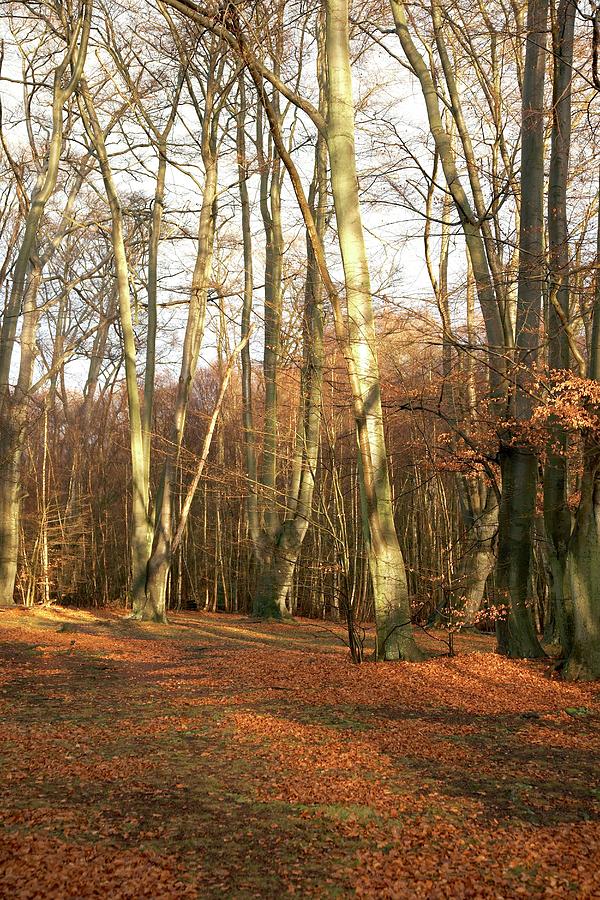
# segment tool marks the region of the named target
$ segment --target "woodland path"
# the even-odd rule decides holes
[[[141,625],[116,613],[39,609],[0,611],[0,815],[4,831],[0,845],[0,898],[273,897],[284,896],[410,898],[516,897],[600,897],[600,686],[565,684],[550,676],[545,664],[507,661],[493,654],[490,638],[459,637],[456,658],[435,658],[423,664],[352,664],[333,631],[320,631],[319,623],[265,624],[234,616],[176,613],[167,627]]]

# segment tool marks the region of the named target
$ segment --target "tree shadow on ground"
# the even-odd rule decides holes
[[[59,632],[49,641],[46,630],[31,631],[31,639],[0,641],[0,699],[3,710],[3,766],[8,775],[0,789],[5,826],[12,835],[49,835],[70,845],[102,846],[119,857],[132,848],[180,859],[187,880],[203,896],[280,896],[291,887],[304,896],[350,895],[359,850],[376,848],[398,821],[408,834],[422,820],[455,823],[461,814],[476,821],[481,833],[492,840],[497,830],[587,822],[598,815],[598,717],[596,709],[571,718],[558,710],[523,707],[519,712],[470,712],[459,704],[478,688],[482,698],[499,686],[498,677],[478,681],[462,671],[464,698],[457,689],[454,706],[431,690],[450,664],[437,662],[431,671],[412,667],[392,668],[388,696],[405,680],[408,689],[399,703],[383,702],[363,688],[354,702],[352,675],[368,684],[388,670],[382,667],[354,669],[317,646],[305,657],[276,643],[233,642],[213,624],[185,629],[186,638],[149,641],[146,626],[130,621],[126,637],[105,630],[99,635]],[[325,681],[340,697],[333,702],[310,686],[321,653]],[[424,696],[408,700],[421,683]],[[353,793],[355,782],[362,791],[359,800]]]

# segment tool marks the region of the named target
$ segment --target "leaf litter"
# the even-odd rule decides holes
[[[65,898],[352,896],[369,898],[600,897],[599,695],[594,686],[561,683],[543,663],[509,661],[494,655],[492,641],[480,636],[459,636],[457,658],[435,657],[422,664],[351,664],[336,633],[305,627],[311,623],[259,623],[240,616],[177,612],[166,627],[140,624],[113,612],[53,609],[0,612],[1,814],[4,833],[0,848],[0,897]]]

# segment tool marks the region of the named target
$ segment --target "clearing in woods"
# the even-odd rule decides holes
[[[278,897],[285,894],[322,897],[600,897],[599,686],[565,684],[549,676],[546,664],[508,661],[493,654],[491,638],[459,637],[457,658],[436,658],[422,664],[351,664],[333,629],[321,631],[318,623],[260,624],[241,617],[190,613],[174,614],[169,627],[143,625],[116,614],[55,609],[1,611],[0,616],[1,788],[0,897],[67,897],[89,898]]]

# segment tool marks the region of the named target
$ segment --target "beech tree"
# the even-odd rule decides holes
[[[501,653],[514,657],[556,656],[566,678],[598,676],[597,528],[598,187],[593,113],[598,96],[599,23],[597,10],[566,0],[529,0],[528,4],[324,0],[314,8],[295,0],[266,0],[258,3],[168,0],[139,8],[97,4],[11,4],[4,28],[9,47],[10,85],[1,113],[0,262],[0,602],[125,601],[136,618],[165,622],[169,608],[220,609],[280,620],[296,614],[345,619],[352,659],[364,658],[363,620],[374,619],[378,660],[420,660],[412,624],[494,630]]]
[[[161,621],[165,620],[167,582],[173,549],[173,485],[183,441],[190,391],[196,371],[203,338],[207,300],[211,279],[217,211],[218,155],[220,119],[234,78],[225,79],[226,61],[220,39],[209,40],[206,50],[205,64],[199,76],[203,84],[204,105],[200,107],[188,72],[186,76],[187,86],[201,126],[201,152],[204,171],[204,184],[198,228],[197,249],[193,273],[170,443],[161,475],[157,500],[153,542],[145,584],[145,599],[140,617]],[[183,64],[190,66],[184,58]]]
[[[62,54],[53,71],[50,136],[46,148],[40,151],[35,141],[31,120],[26,124],[36,179],[29,198],[25,193],[27,189],[15,162],[11,163],[26,212],[19,248],[13,268],[10,292],[3,313],[0,331],[0,457],[2,464],[0,479],[0,605],[12,605],[18,557],[21,460],[27,420],[28,402],[33,384],[37,331],[41,312],[38,306],[38,294],[44,269],[60,244],[69,226],[74,203],[83,180],[87,163],[85,159],[71,189],[56,233],[45,240],[40,234],[40,226],[48,203],[57,188],[65,138],[65,118],[83,72],[91,25],[92,3],[84,3],[80,16],[68,5],[58,4],[49,10],[49,18],[40,26],[47,40],[57,44],[55,54]],[[19,322],[21,322],[19,371],[16,384],[11,386],[11,372]]]
[[[302,321],[302,364],[296,432],[287,495],[277,490],[278,471],[277,460],[277,374],[281,344],[283,289],[282,279],[283,235],[281,225],[281,163],[274,145],[271,166],[266,165],[262,143],[263,118],[259,99],[257,122],[257,145],[261,176],[261,212],[266,235],[265,288],[265,328],[263,366],[265,394],[263,463],[259,473],[256,456],[257,439],[252,400],[252,373],[249,345],[242,352],[242,383],[246,470],[248,481],[247,515],[250,534],[260,568],[253,608],[254,615],[279,618],[289,613],[289,598],[294,572],[310,520],[319,446],[323,368],[323,330],[322,285],[309,234],[306,241],[306,269]],[[244,302],[242,316],[242,337],[249,334],[252,304],[252,245],[247,185],[248,171],[245,134],[246,110],[246,89],[241,76],[240,83],[237,144],[244,251]],[[315,147],[314,172],[307,198],[320,241],[324,237],[327,197],[327,160],[323,136],[318,134]],[[324,108],[322,39],[319,43],[320,109]],[[279,104],[275,93],[272,107],[280,123]],[[280,42],[275,54],[282,53]],[[277,55],[274,70],[278,74]]]

